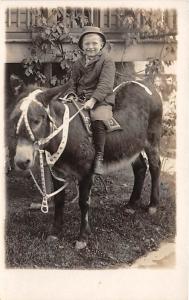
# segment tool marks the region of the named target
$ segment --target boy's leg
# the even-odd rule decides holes
[[[99,120],[97,120],[92,122],[93,136],[94,143],[95,149],[95,156],[94,169],[94,173],[100,175],[104,173],[103,166],[104,149],[106,137],[106,129],[104,124],[103,121]]]

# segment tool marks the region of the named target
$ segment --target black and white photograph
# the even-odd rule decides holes
[[[187,257],[188,245],[186,219],[187,178],[188,162],[182,148],[187,142],[186,123],[187,99],[184,82],[189,79],[185,61],[187,45],[187,17],[189,10],[188,2],[169,1],[167,5],[154,5],[148,1],[120,2],[105,1],[104,3],[87,1],[78,3],[72,1],[20,2],[7,1],[2,7],[3,25],[1,30],[3,34],[2,46],[4,50],[2,92],[4,96],[3,107],[3,168],[2,175],[4,184],[2,212],[2,271],[3,285],[0,292],[0,300],[44,299],[149,300],[187,300]]]

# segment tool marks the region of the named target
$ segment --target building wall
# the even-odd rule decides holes
[[[92,25],[101,27],[111,45],[110,53],[117,62],[122,61],[144,61],[149,59],[147,58],[159,58],[169,60],[176,60],[176,53],[171,53],[166,50],[168,45],[163,41],[155,39],[147,40],[140,40],[134,45],[126,47],[125,34],[128,30],[128,26],[126,27],[126,21],[128,16],[132,16],[132,11],[122,9],[119,13],[119,18],[117,13],[118,9],[107,9],[103,10],[97,9],[88,9],[84,8],[72,9],[67,8],[61,10],[72,33],[78,35],[82,30],[76,21],[78,17],[84,22],[83,25]],[[43,11],[32,9],[23,9],[9,8],[6,12],[6,62],[9,63],[19,63],[31,54],[31,43],[33,35],[31,30],[31,26],[38,25],[40,13],[46,16],[50,15],[51,11],[50,9],[43,9]],[[176,12],[173,10],[165,11],[157,10],[153,13],[159,18],[163,18],[170,30],[175,33],[176,31]],[[138,26],[144,26],[144,18],[140,13],[137,17]],[[48,55],[43,58],[44,62],[52,62],[52,58]],[[59,17],[56,13],[55,15],[51,16],[52,20],[51,21],[56,23]],[[68,44],[63,46],[69,50],[71,46]]]

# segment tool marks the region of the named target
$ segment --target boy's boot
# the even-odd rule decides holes
[[[103,166],[104,148],[106,136],[106,129],[104,124],[103,121],[98,120],[92,122],[93,136],[94,143],[95,149],[95,154],[94,169],[94,173],[100,175],[102,175],[104,172]]]

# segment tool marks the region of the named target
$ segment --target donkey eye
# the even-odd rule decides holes
[[[36,120],[38,119],[34,120],[33,119],[33,123],[36,125],[38,125],[40,122],[40,120]]]

